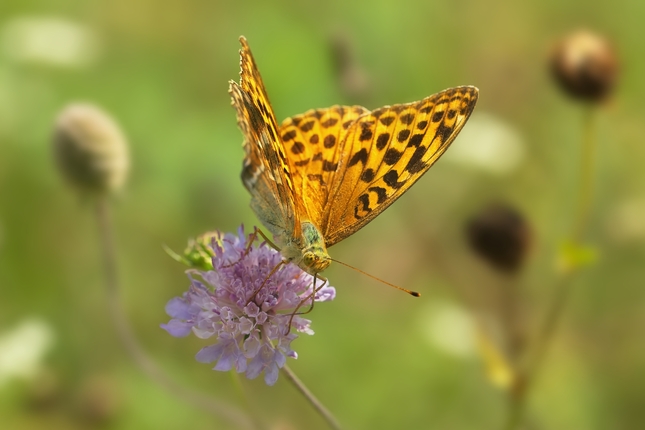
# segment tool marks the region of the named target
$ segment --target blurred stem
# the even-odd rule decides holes
[[[96,205],[96,214],[98,223],[106,281],[109,311],[112,317],[120,339],[128,353],[141,370],[149,377],[169,392],[190,404],[195,405],[217,417],[226,420],[238,428],[251,429],[255,428],[250,419],[235,407],[203,394],[183,387],[167,376],[145,352],[137,340],[131,327],[128,322],[121,304],[117,272],[116,253],[113,237],[108,198],[100,198]]]
[[[573,244],[577,244],[581,241],[587,226],[591,207],[593,191],[595,144],[594,145],[595,119],[595,111],[594,106],[586,106],[582,136],[581,163],[581,167],[577,209],[575,221],[570,239]]]
[[[336,419],[331,413],[313,394],[286,364],[282,369],[283,372],[290,381],[309,402],[334,430],[339,430],[341,429],[340,425]]]
[[[247,394],[242,383],[239,373],[237,373],[235,369],[231,369],[229,373],[236,391],[245,409],[253,421],[254,425],[256,429],[264,429],[265,427],[253,408],[252,407]]]
[[[549,346],[556,332],[563,313],[570,297],[574,279],[579,268],[566,262],[567,266],[556,282],[554,295],[546,313],[545,318],[537,334],[532,350],[524,367],[518,371],[517,380],[510,394],[510,413],[505,429],[513,430],[519,427],[523,420],[526,407],[526,398],[539,372]],[[595,106],[590,105],[585,107],[582,129],[581,156],[580,174],[577,204],[573,227],[568,240],[571,245],[577,248],[581,245],[588,223],[593,195],[595,144]]]

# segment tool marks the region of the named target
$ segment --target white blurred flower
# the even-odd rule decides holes
[[[481,113],[475,112],[459,135],[449,151],[444,155],[444,159],[455,163],[477,168],[492,174],[502,176],[511,173],[520,166],[525,157],[525,143],[519,133],[509,124],[497,117],[487,113]]]
[[[6,56],[15,62],[36,63],[69,68],[81,68],[91,64],[96,60],[99,50],[99,44],[95,32],[86,25],[62,18],[52,17],[21,17],[8,21],[0,33],[0,47]]]
[[[425,308],[421,316],[421,327],[424,332],[426,339],[435,347],[451,355],[464,358],[472,356],[476,353],[477,341],[477,331],[475,323],[471,315],[464,309],[452,303],[444,301],[439,301],[432,304]]]
[[[54,340],[54,334],[51,326],[47,323],[40,319],[31,318],[23,321],[15,328],[0,334],[0,388],[14,378],[30,379],[36,376],[41,369],[42,360],[53,344]]]

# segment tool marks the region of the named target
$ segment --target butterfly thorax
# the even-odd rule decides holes
[[[315,225],[308,221],[301,222],[302,237],[288,241],[282,246],[281,251],[282,256],[288,261],[297,265],[303,270],[312,275],[314,275],[324,270],[330,265],[331,261],[326,249],[323,236]]]

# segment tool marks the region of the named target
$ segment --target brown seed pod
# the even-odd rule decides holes
[[[551,54],[550,67],[554,77],[564,91],[574,98],[594,102],[602,101],[610,94],[615,86],[619,69],[617,55],[612,45],[606,38],[585,30],[579,30],[564,37],[556,44]]]
[[[521,268],[530,247],[531,237],[530,227],[522,214],[510,206],[499,203],[493,203],[474,216],[467,224],[466,229],[467,239],[474,252],[493,267],[504,272],[515,272]]]

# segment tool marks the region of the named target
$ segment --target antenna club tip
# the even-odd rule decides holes
[[[421,294],[419,292],[411,291],[410,294],[415,297],[420,297]]]

